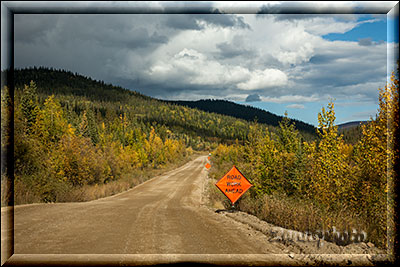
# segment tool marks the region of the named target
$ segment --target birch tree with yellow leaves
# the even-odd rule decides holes
[[[391,82],[384,87],[379,89],[379,108],[375,119],[372,119],[371,122],[362,126],[362,138],[357,145],[355,149],[356,153],[355,160],[356,160],[359,196],[359,207],[365,214],[369,221],[370,228],[369,231],[372,235],[381,236],[387,236],[388,213],[393,207],[393,186],[394,172],[393,168],[396,154],[398,156],[399,148],[394,146],[394,141],[395,131],[398,127],[399,115],[399,83],[398,78],[393,72],[391,78]]]
[[[338,135],[338,128],[335,124],[335,118],[334,104],[332,101],[328,103],[327,110],[323,106],[321,113],[318,114],[319,127],[318,132],[320,140],[317,144],[311,144],[306,146],[309,153],[315,155],[309,155],[309,158],[313,161],[311,167],[312,169],[309,173],[310,191],[310,195],[327,209],[337,209],[343,202],[343,200],[348,199],[351,195],[353,190],[350,169],[348,148],[343,141],[342,136]]]

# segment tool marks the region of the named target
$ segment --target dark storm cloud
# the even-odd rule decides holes
[[[310,64],[298,68],[298,75],[299,79],[296,78],[296,82],[302,83],[302,81],[312,85],[316,88],[319,88],[320,92],[333,93],[328,91],[334,88],[336,93],[350,94],[355,92],[350,92],[348,88],[363,84],[384,82],[386,70],[385,55],[387,48],[385,44],[373,46],[364,46],[354,49],[339,48],[323,49],[315,54],[310,60]],[[368,93],[368,89],[360,86],[355,93]],[[368,42],[369,40],[363,41]]]
[[[181,30],[200,30],[204,27],[201,27],[198,23],[198,21],[191,16],[184,14],[178,14],[174,16],[168,16],[166,20],[165,25],[170,28]]]
[[[303,71],[309,71],[308,74],[304,75],[301,79],[302,80],[309,84],[311,84],[321,92],[328,90],[333,87],[337,88],[335,92],[342,91],[345,86],[349,86],[356,85],[362,83],[378,81],[382,79],[382,72],[386,67],[377,68],[374,70],[369,66],[361,67],[358,62],[353,64],[341,65],[341,69],[337,68],[338,64],[333,64],[333,67],[329,66],[329,64],[321,65],[321,69],[325,75],[321,75],[321,72],[314,71],[310,68],[303,68]],[[298,80],[300,83],[300,79]]]
[[[144,16],[140,16],[141,22],[139,23],[135,23],[127,16],[100,15],[84,16],[77,15],[76,19],[66,19],[62,31],[69,34],[64,34],[62,35],[67,42],[69,38],[74,38],[77,40],[86,40],[110,47],[114,47],[134,49],[136,48],[147,47],[168,42],[168,38],[157,31],[147,28],[145,24],[148,19]]]
[[[46,34],[50,32],[56,25],[59,17],[53,16],[35,16],[35,19],[31,19],[34,17],[28,14],[26,15],[21,15],[17,15],[19,19],[15,19],[14,24],[15,29],[14,33],[16,42],[21,42],[30,43],[35,42],[43,38],[45,38]]]
[[[249,57],[254,55],[254,51],[248,50],[250,49],[245,48],[243,42],[237,42],[236,43],[235,38],[232,43],[224,42],[216,44],[216,48],[218,48],[218,52],[215,56],[222,59],[227,58],[232,58],[240,56],[246,55]]]
[[[148,29],[143,25],[135,25],[129,17],[123,15],[119,16],[99,14],[95,15],[55,15],[51,14],[35,15],[22,15],[17,14],[15,22],[15,38],[16,42],[29,43],[34,43],[41,39],[41,45],[45,44],[56,43],[60,46],[70,43],[88,41],[96,45],[112,47],[133,49],[138,48],[147,47],[168,42],[168,38],[157,31],[150,33]],[[147,18],[143,17],[143,23]]]
[[[173,16],[167,16],[165,24],[168,27],[180,30],[201,30],[205,28],[204,24],[219,27],[228,27],[245,28],[250,29],[250,26],[244,22],[243,17],[241,17],[234,15],[207,14],[206,14],[177,14]]]
[[[119,78],[115,80],[115,83],[121,85],[122,87],[131,89],[149,96],[155,97],[160,99],[175,100],[192,100],[210,98],[225,98],[232,92],[222,86],[200,85],[185,84],[183,90],[181,85],[169,83],[156,82],[150,81],[146,79],[133,79]]]
[[[363,39],[359,39],[358,44],[362,46],[369,46],[373,45],[372,38],[361,38]]]
[[[110,33],[105,32],[97,37],[91,40],[95,40],[105,46],[114,47],[126,48],[130,50],[141,48],[145,48],[149,49],[151,47],[159,45],[168,42],[168,37],[161,35],[157,32],[150,34],[146,28],[137,28],[129,31],[126,35],[122,35],[117,32],[108,32]]]
[[[245,101],[246,102],[257,102],[261,101],[261,99],[259,95],[257,94],[250,94],[252,95],[248,95]]]
[[[278,15],[273,15],[274,20],[277,21],[288,21],[307,20],[311,20],[314,18],[320,17],[323,16],[326,18],[328,15],[312,14],[276,14]]]
[[[239,56],[245,53],[246,52],[241,49],[239,49],[235,46],[232,46],[232,45],[226,42],[221,43],[217,44],[217,48],[219,49],[218,54],[219,57],[221,58],[225,58],[225,57],[229,58],[233,58],[234,57]]]
[[[234,27],[246,29],[251,29],[250,25],[244,22],[244,18],[236,15],[225,15],[207,14],[203,14],[205,15],[201,15],[201,19],[207,23],[211,25],[225,27]]]
[[[326,55],[319,54],[312,56],[309,61],[310,63],[315,64],[326,64],[330,62],[331,62],[337,58],[336,56],[332,55]]]
[[[62,47],[67,43],[71,43],[81,41],[90,41],[94,46],[98,45],[111,47],[132,49],[141,48],[154,49],[154,46],[166,43],[173,36],[183,30],[202,30],[207,25],[218,27],[226,27],[249,28],[250,26],[244,22],[243,18],[235,15],[193,14],[182,14],[166,15],[136,14],[134,19],[129,15],[115,15],[101,14],[81,15],[77,14],[73,15],[65,14],[61,15],[51,14],[43,14],[39,15],[31,14],[17,14],[15,21],[15,40],[19,43],[26,43],[31,45],[36,42],[40,41],[39,45],[48,44],[57,44]]]
[[[380,58],[373,54],[378,54],[379,50],[372,53],[373,46],[365,48],[372,51],[363,51],[363,55],[357,53],[357,50],[353,50],[353,53],[346,56],[339,52],[335,57],[333,54],[321,55],[317,54],[310,60],[311,64],[295,67],[292,75],[292,80],[298,89],[303,94],[311,94],[317,91],[319,95],[329,95],[334,96],[339,99],[345,96],[345,98],[357,95],[366,99],[376,99],[377,93],[377,88],[384,86],[386,69],[384,58]],[[382,53],[386,49],[382,47]]]
[[[107,81],[116,81],[115,77],[125,76],[131,60],[135,60],[134,80],[140,71],[147,67],[146,62],[142,57],[152,52],[159,46],[168,42],[169,38],[164,32],[162,28],[157,28],[155,22],[160,21],[160,15],[125,15],[91,14],[82,15],[78,14],[15,14],[15,67],[38,66],[45,66],[70,70],[74,72],[78,72],[91,77]],[[138,51],[136,55],[131,55],[133,51]],[[173,34],[166,32],[169,36]]]

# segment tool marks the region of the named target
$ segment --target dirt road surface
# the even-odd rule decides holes
[[[28,264],[32,265],[50,263],[54,264],[83,263],[115,265],[138,265],[159,263],[182,262],[252,264],[260,265],[275,264],[316,264],[336,257],[312,256],[304,254],[311,252],[318,254],[318,250],[305,251],[297,245],[280,242],[271,242],[271,237],[245,221],[247,215],[219,213],[205,205],[204,187],[207,181],[207,169],[203,167],[207,161],[207,156],[201,156],[179,168],[147,181],[126,192],[94,201],[77,203],[37,204],[14,206],[14,254],[7,261],[6,265]],[[360,255],[349,262],[344,258],[339,258],[339,263],[352,263],[372,264],[371,255]],[[7,213],[7,209],[2,208],[2,217]],[[11,229],[2,229],[5,233]],[[2,243],[8,241],[2,238]],[[315,244],[307,246],[314,248]]]

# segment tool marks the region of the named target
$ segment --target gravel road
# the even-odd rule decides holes
[[[272,241],[268,231],[269,225],[247,214],[217,212],[206,205],[207,200],[204,188],[207,182],[206,156],[201,156],[179,168],[147,181],[126,192],[94,201],[77,203],[37,204],[14,206],[14,255],[7,261],[8,265],[28,264],[36,265],[48,263],[61,265],[73,263],[83,263],[117,265],[136,265],[177,262],[225,263],[264,265],[320,264],[325,261],[333,261],[337,263],[372,265],[381,252],[375,248],[367,247],[350,250],[325,247],[325,251],[321,254],[316,242],[312,243],[280,242]],[[7,209],[2,207],[2,218],[6,215]],[[10,230],[2,227],[2,233]],[[2,243],[8,241],[2,236]],[[354,254],[350,259],[348,253]]]

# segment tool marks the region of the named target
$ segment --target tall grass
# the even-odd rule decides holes
[[[355,230],[358,234],[369,228],[368,220],[355,214],[344,206],[343,209],[334,211],[326,211],[316,204],[309,200],[294,198],[281,194],[276,193],[269,195],[265,194],[260,198],[255,198],[251,197],[251,193],[247,192],[235,203],[236,209],[253,215],[271,224],[291,230],[295,230],[304,233],[332,232],[333,229],[341,233],[345,232],[350,233]],[[210,179],[208,185],[209,203],[213,208],[223,206],[228,209],[231,205],[229,201],[215,186],[215,179]],[[340,240],[330,239],[326,235],[325,240],[334,242],[340,245],[348,245],[352,240]],[[380,241],[378,236],[371,235],[364,241],[371,241],[377,245]]]

